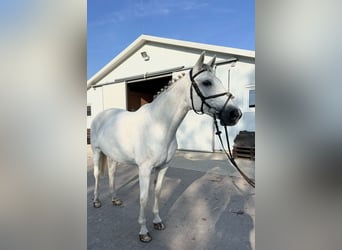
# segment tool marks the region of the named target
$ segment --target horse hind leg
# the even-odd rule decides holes
[[[122,201],[117,197],[115,187],[115,176],[116,168],[118,164],[118,163],[114,161],[111,159],[109,159],[108,169],[109,183],[110,191],[112,199],[112,204],[116,206],[118,206],[122,205]]]
[[[159,230],[164,230],[165,228],[165,226],[162,221],[159,215],[159,203],[160,193],[162,185],[163,180],[168,167],[163,167],[165,168],[158,168],[156,169],[157,173],[156,171],[155,193],[155,197],[153,209],[154,218],[153,221],[154,229]]]
[[[99,178],[101,171],[102,157],[104,156],[100,150],[95,150],[97,149],[93,150],[93,155],[94,173],[95,182],[94,191],[94,196],[93,205],[96,209],[97,208],[101,207],[101,203],[99,199]]]

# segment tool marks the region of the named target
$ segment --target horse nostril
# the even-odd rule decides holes
[[[239,114],[238,110],[232,110],[230,113],[230,115],[232,119],[236,119],[239,115]]]
[[[232,126],[236,124],[242,116],[242,112],[239,108],[233,107],[228,107],[228,108],[223,110],[219,115],[219,119],[221,120],[221,125],[226,126]]]
[[[235,109],[233,110],[229,113],[229,114],[232,120],[237,120],[241,118],[242,117],[242,113],[239,109]]]

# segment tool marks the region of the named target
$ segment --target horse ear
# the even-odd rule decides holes
[[[198,60],[193,68],[194,73],[193,71],[194,75],[195,74],[201,70],[203,65],[205,53],[205,51],[203,51],[200,56]]]
[[[214,55],[214,56],[210,61],[208,64],[211,68],[213,68],[216,60],[216,55]]]

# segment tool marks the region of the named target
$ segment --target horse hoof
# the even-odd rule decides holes
[[[93,206],[96,208],[100,208],[101,206],[101,202],[99,201],[95,201],[94,203],[93,201]]]
[[[116,198],[112,200],[112,204],[116,206],[118,206],[122,205],[122,201],[118,198]]]
[[[159,230],[164,230],[165,229],[165,225],[161,222],[157,223],[153,223],[154,229]]]
[[[152,239],[152,238],[148,232],[146,233],[148,234],[139,234],[139,238],[141,242],[147,243],[151,241]]]

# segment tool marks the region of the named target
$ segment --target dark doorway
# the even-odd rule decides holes
[[[172,76],[168,76],[166,77],[158,78],[154,79],[141,81],[132,83],[127,83],[127,110],[130,111],[134,111],[138,109],[143,105],[147,103],[149,103],[153,101],[153,96],[172,79]]]

